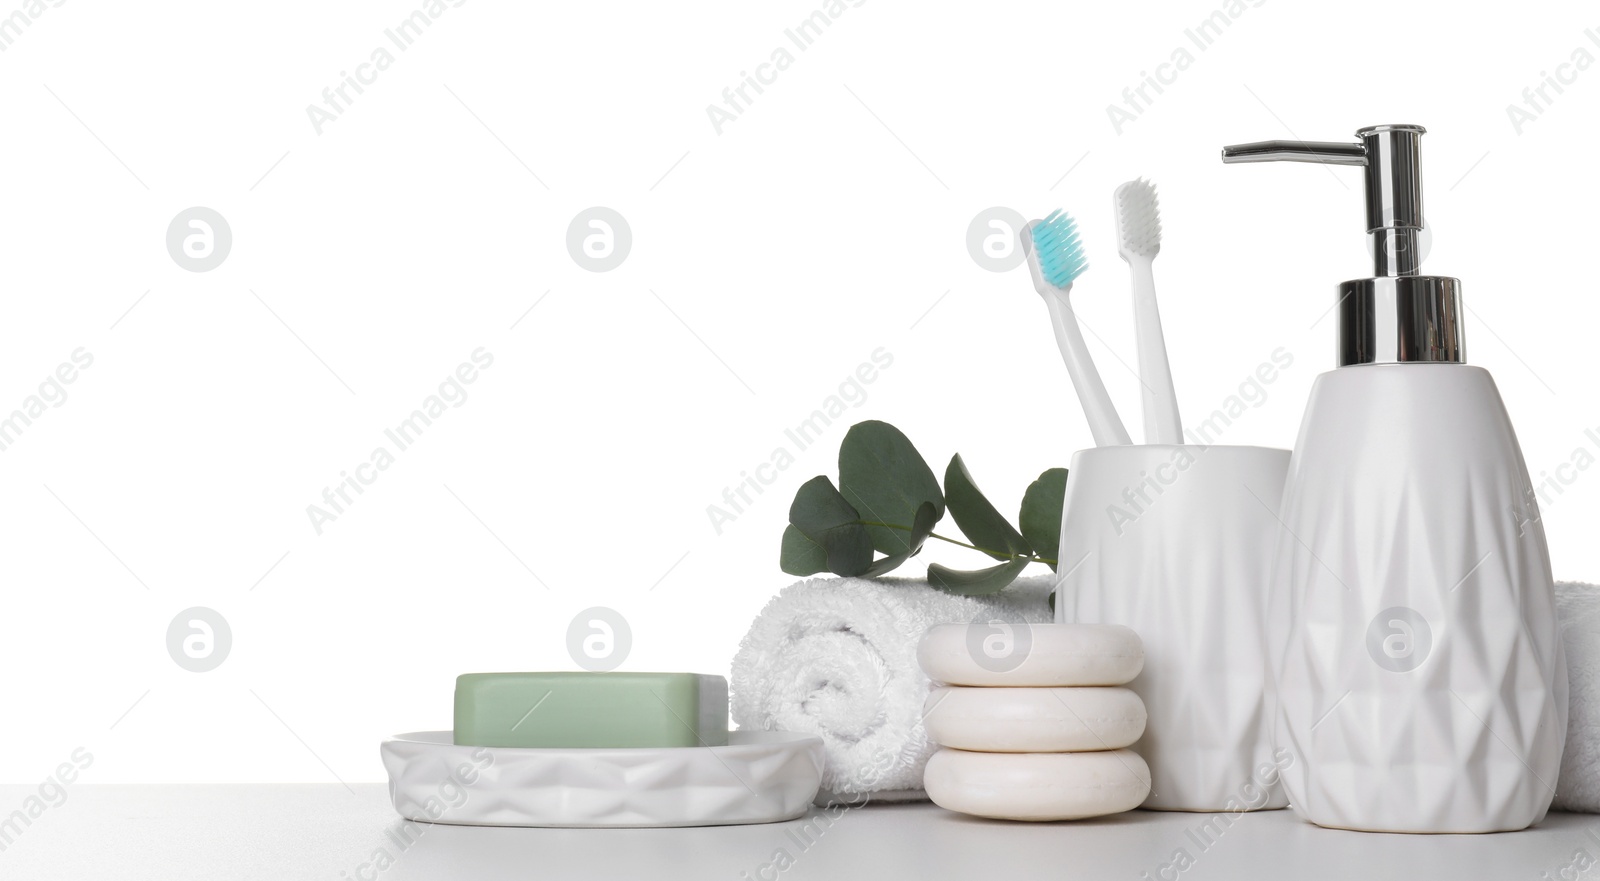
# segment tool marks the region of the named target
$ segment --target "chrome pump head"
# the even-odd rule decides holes
[[[1450,277],[1420,275],[1419,239],[1423,224],[1419,139],[1426,129],[1415,125],[1379,125],[1358,130],[1358,143],[1269,141],[1223,147],[1222,161],[1229,164],[1274,161],[1295,161],[1364,167],[1366,225],[1372,243],[1373,277],[1342,282],[1339,286],[1339,327],[1338,362],[1340,366],[1376,363],[1427,362],[1461,363],[1464,357],[1459,280]]]

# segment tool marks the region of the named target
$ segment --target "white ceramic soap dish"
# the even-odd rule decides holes
[[[565,827],[665,827],[768,823],[803,816],[819,790],[825,757],[823,741],[815,736],[779,731],[733,731],[726,746],[708,747],[575,749],[482,747],[454,744],[450,730],[397,734],[380,745],[393,805],[402,816],[419,821],[459,825]]]

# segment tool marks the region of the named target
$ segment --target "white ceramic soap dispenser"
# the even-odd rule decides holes
[[[1544,531],[1517,439],[1490,373],[1464,363],[1460,282],[1454,278],[1419,275],[1419,238],[1423,225],[1417,125],[1387,125],[1361,129],[1358,143],[1265,142],[1223,148],[1224,163],[1287,160],[1365,166],[1367,228],[1374,257],[1374,277],[1344,282],[1338,289],[1338,369],[1317,377],[1294,451],[1282,502],[1268,651],[1275,685],[1275,745],[1288,763],[1282,775],[1293,810],[1322,826],[1393,832],[1483,832],[1521,829],[1542,820],[1553,796],[1567,724],[1567,681]]]

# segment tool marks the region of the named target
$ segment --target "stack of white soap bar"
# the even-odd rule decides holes
[[[923,712],[929,739],[943,747],[928,760],[923,783],[931,800],[946,809],[983,817],[1038,821],[1078,819],[1122,812],[1136,808],[1150,793],[1150,772],[1144,760],[1128,748],[1143,735],[1147,717],[1142,699],[1124,686],[1141,672],[1145,656],[1138,636],[1125,626],[1100,624],[990,625],[943,624],[930,629],[919,646],[918,660],[929,679],[946,684],[931,691]],[[996,636],[990,627],[1012,628]]]

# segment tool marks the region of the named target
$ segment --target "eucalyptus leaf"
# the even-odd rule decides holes
[[[850,523],[830,529],[824,536],[822,545],[826,552],[828,569],[834,574],[846,577],[863,576],[873,564],[873,548],[865,527],[858,523]]]
[[[828,571],[828,557],[825,549],[807,537],[796,527],[791,524],[786,527],[783,534],[780,555],[780,568],[785,573],[798,576],[806,576]]]
[[[936,476],[908,438],[894,426],[880,421],[865,421],[852,426],[841,443],[839,454],[840,491],[846,501],[858,511],[861,520],[911,527],[920,508],[925,502],[933,506],[935,523],[944,516],[945,501]],[[910,533],[903,529],[867,526],[873,547],[878,551],[892,556],[913,551]]]
[[[1065,486],[1069,470],[1062,468],[1053,468],[1045,471],[1027,488],[1022,501],[1019,514],[1019,525],[1022,533],[1038,555],[1049,560],[1058,560],[1060,555],[1060,538]],[[1059,571],[1057,562],[1047,563],[1053,571]]]
[[[863,577],[874,577],[885,574],[902,564],[911,556],[918,553],[932,530],[937,520],[936,510],[931,502],[924,502],[918,509],[912,530],[909,535],[911,550],[879,559],[866,570]]]
[[[825,538],[829,531],[835,528],[860,521],[857,510],[847,502],[826,476],[819,475],[804,483],[797,491],[789,512],[789,522],[808,538],[819,545],[825,544]]]
[[[873,551],[871,540],[854,507],[849,504],[826,476],[819,475],[803,484],[797,492],[790,510],[790,522],[804,537],[821,546],[826,556],[828,570],[840,576],[860,576],[872,565]]]
[[[942,515],[939,509],[931,502],[925,502],[917,509],[913,522],[913,528],[911,532],[911,554],[918,554]]]
[[[954,570],[936,563],[930,563],[928,567],[928,578],[931,586],[949,593],[967,596],[981,596],[997,593],[1012,582],[1029,562],[1029,558],[1019,558],[1006,563],[980,570],[970,571]]]
[[[1032,556],[1032,548],[1027,539],[1003,517],[976,486],[966,468],[961,455],[953,456],[946,470],[945,485],[949,510],[957,524],[972,544],[985,549],[990,556],[998,560],[1013,560],[1013,555]]]

